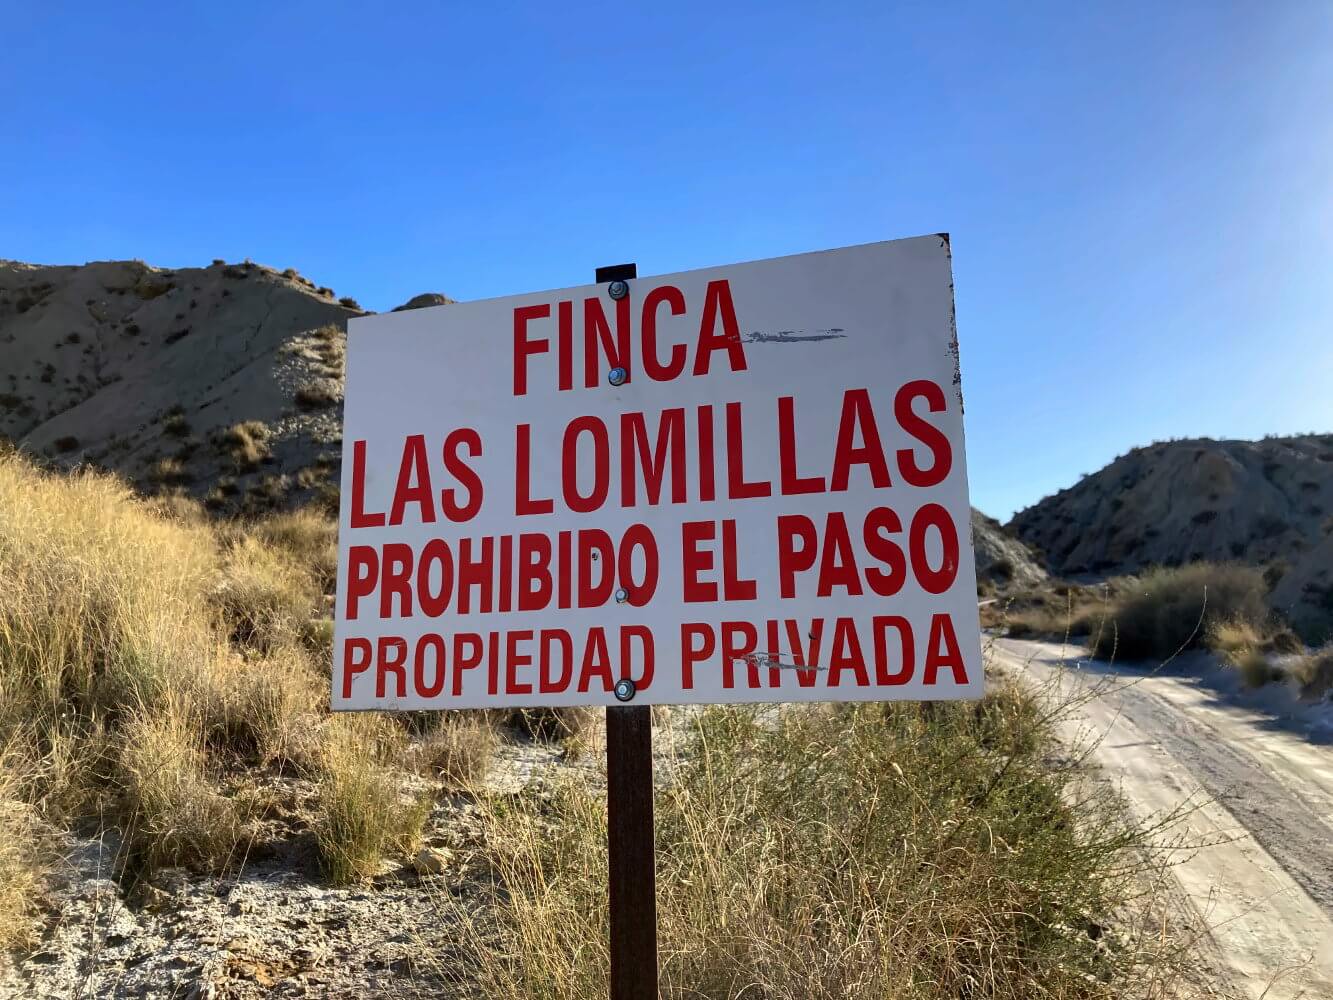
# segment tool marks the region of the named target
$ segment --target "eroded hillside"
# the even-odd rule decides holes
[[[353,299],[339,299],[290,270],[282,273],[250,263],[169,270],[134,261],[51,267],[0,261],[0,433],[56,466],[92,465],[116,471],[147,492],[183,491],[220,510],[287,504],[316,495],[336,467],[339,446],[346,319],[361,312]]]

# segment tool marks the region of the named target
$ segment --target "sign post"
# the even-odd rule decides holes
[[[650,706],[625,704],[606,707],[610,1000],[639,1000],[658,997],[658,974],[653,803],[652,716]],[[595,277],[596,284],[608,283],[608,294],[617,300],[629,294],[628,282],[638,276],[635,264],[598,267]],[[613,690],[619,700],[630,701],[636,692],[632,680],[624,679]]]
[[[935,235],[640,279],[631,265],[600,269],[590,286],[356,318],[349,322],[332,702],[335,711],[606,706],[611,993],[613,1000],[657,997],[651,710],[654,704],[972,699],[984,693],[948,236]]]

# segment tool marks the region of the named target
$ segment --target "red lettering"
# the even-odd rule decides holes
[[[818,541],[815,525],[807,516],[798,514],[780,516],[777,520],[780,595],[783,599],[796,597],[795,578],[797,573],[807,571],[814,566]],[[801,543],[798,549],[796,541]]]
[[[932,685],[936,684],[938,671],[945,666],[950,670],[955,684],[966,685],[969,681],[950,615],[940,613],[932,617],[923,674],[923,684]]]
[[[906,558],[900,546],[886,536],[886,534],[901,534],[902,524],[896,513],[888,507],[875,507],[868,513],[863,524],[863,539],[867,553],[887,567],[887,572],[870,566],[865,571],[866,581],[873,593],[886,597],[899,593],[906,580],[907,574]]]
[[[464,671],[477,668],[482,663],[484,650],[483,638],[475,633],[454,633],[453,641],[454,682],[452,688],[453,697],[461,697],[464,679]],[[465,645],[470,647],[470,652],[464,652]]]
[[[641,322],[641,334],[643,346],[642,364],[647,375],[655,381],[668,381],[679,377],[684,371],[687,359],[687,347],[683,344],[673,345],[668,363],[659,362],[657,350],[657,312],[660,305],[667,304],[672,315],[682,315],[686,310],[685,300],[682,292],[674,286],[662,285],[651,290],[644,299]]]
[[[519,307],[514,310],[514,355],[513,392],[515,396],[525,395],[527,391],[527,359],[534,354],[543,353],[549,351],[549,342],[545,340],[528,340],[527,335],[527,325],[530,320],[550,317],[550,304],[537,304]]]
[[[517,678],[518,668],[532,666],[533,659],[531,654],[519,651],[518,644],[529,642],[533,639],[533,632],[529,630],[509,631],[506,636],[506,654],[505,658],[506,680],[505,694],[514,695],[524,695],[532,693],[532,683],[520,682]]]
[[[602,682],[602,690],[609,692],[613,686],[609,652],[604,628],[595,626],[589,629],[588,640],[586,645],[577,688],[580,693],[588,693],[593,678],[600,678]]]
[[[578,533],[578,573],[577,606],[582,608],[603,606],[610,597],[615,581],[614,545],[609,535],[601,529],[588,529]],[[594,585],[593,580],[594,562],[600,567],[600,578]]]
[[[836,687],[840,685],[842,672],[849,669],[853,672],[856,684],[860,687],[869,687],[869,680],[853,618],[841,617],[835,620],[829,668],[829,686]]]
[[[682,623],[681,628],[682,672],[682,690],[692,690],[694,685],[694,665],[708,661],[714,654],[716,647],[716,640],[713,630],[705,623]],[[694,639],[702,640],[697,646]]]
[[[565,429],[562,446],[562,484],[565,503],[570,510],[577,513],[590,513],[596,511],[605,503],[609,488],[610,473],[609,442],[605,423],[592,415],[575,418]],[[578,437],[585,432],[592,436],[593,452],[591,464],[594,477],[593,489],[585,496],[578,491]]]
[[[365,508],[366,444],[365,440],[355,440],[353,444],[353,463],[351,481],[351,494],[350,527],[354,529],[359,528],[384,526],[385,522],[385,514],[381,512],[366,513]]]
[[[907,483],[915,487],[930,487],[942,483],[951,470],[952,454],[948,437],[938,428],[915,413],[913,405],[916,398],[925,398],[929,412],[937,413],[946,410],[946,396],[938,384],[925,380],[916,380],[901,387],[895,396],[894,407],[895,417],[904,431],[916,438],[929,449],[933,461],[926,470],[917,465],[914,449],[902,449],[897,452],[899,472]]]
[[[726,351],[732,372],[748,370],[729,284],[725,279],[708,282],[699,337],[697,345],[693,376],[709,375],[712,353],[719,350]],[[716,329],[720,317],[722,327],[720,334]]]
[[[539,692],[544,694],[563,692],[567,688],[573,672],[573,645],[568,632],[562,629],[543,629],[540,634],[539,643]],[[554,661],[553,646],[558,646],[560,650],[560,672],[557,676],[551,671]]]
[[[391,526],[402,524],[406,504],[413,503],[418,504],[420,520],[424,523],[434,523],[436,519],[424,435],[417,434],[406,437],[388,522]]]
[[[621,539],[618,557],[618,573],[621,584],[627,591],[629,604],[636,607],[646,605],[655,592],[659,575],[659,556],[654,536],[646,525],[636,523],[627,529]],[[644,575],[642,580],[635,581],[632,574],[633,558],[636,549],[643,553]]]
[[[354,637],[345,640],[342,661],[343,672],[342,697],[344,701],[352,699],[352,686],[354,677],[369,668],[373,658],[373,647],[370,641],[364,638]]]
[[[714,560],[712,550],[699,548],[700,541],[712,540],[715,536],[715,527],[713,521],[695,521],[682,523],[682,551],[683,601],[687,603],[712,603],[718,600],[718,588],[715,582],[700,580],[700,574],[713,568]]]
[[[393,597],[399,597],[399,616],[405,618],[413,615],[411,576],[414,556],[411,546],[404,543],[390,543],[383,546],[379,612],[381,618],[393,618]]]
[[[894,686],[907,683],[913,675],[915,658],[913,633],[908,620],[900,616],[875,616],[872,621],[875,650],[876,683],[881,686]],[[897,671],[890,672],[887,632],[892,627],[899,634],[900,666]]]
[[[345,615],[348,620],[354,620],[358,617],[359,599],[373,593],[377,586],[379,566],[377,550],[372,546],[353,545],[348,548],[348,579],[346,589]]]
[[[471,589],[475,586],[479,591],[481,613],[491,613],[493,605],[493,537],[485,536],[480,539],[480,558],[473,559],[473,541],[467,537],[460,540],[457,567],[457,610],[460,615],[471,612]]]
[[[518,611],[530,611],[543,609],[550,603],[553,582],[549,566],[551,555],[551,540],[545,534],[526,533],[519,536]]]
[[[750,655],[756,651],[758,644],[758,634],[756,628],[750,622],[721,622],[722,672],[723,688],[730,689],[734,687],[734,672],[737,662],[743,662],[747,669],[747,687],[752,689],[760,686],[758,666]]]
[[[797,473],[795,420],[794,415],[794,397],[785,396],[778,399],[779,451],[781,474],[781,494],[786,495],[795,495],[824,492],[826,488],[824,477],[799,477]]]
[[[408,647],[406,641],[400,637],[388,636],[379,638],[377,648],[376,697],[382,699],[386,697],[386,675],[391,674],[395,677],[395,693],[392,698],[405,698],[407,685],[406,670]]]
[[[844,393],[830,485],[831,491],[844,491],[848,489],[850,470],[854,464],[865,464],[869,470],[874,488],[887,488],[892,484],[869,393],[866,389],[851,389]],[[854,444],[859,429],[862,443],[859,447]]]
[[[848,595],[859,596],[863,591],[844,515],[840,512],[834,511],[828,515],[825,528],[825,535],[820,564],[817,594],[821,597],[829,597],[834,587],[843,587]]]
[[[625,507],[636,506],[636,455],[644,480],[646,502],[650,505],[659,505],[668,462],[670,460],[671,502],[677,504],[686,502],[685,465],[686,461],[685,412],[682,407],[661,411],[656,439],[650,458],[647,429],[644,414],[639,412],[621,414],[621,504]]]
[[[594,388],[598,386],[603,373],[615,367],[623,367],[626,373],[625,383],[631,381],[630,362],[630,302],[628,295],[616,302],[616,332],[614,341],[600,298],[592,297],[585,300],[584,313],[585,388]],[[598,353],[599,345],[606,366],[599,364]]]
[[[752,579],[745,579],[739,576],[736,522],[730,518],[722,522],[722,550],[723,590],[724,600],[731,601],[753,600],[756,596],[756,581]]]
[[[516,429],[515,483],[515,516],[550,513],[554,510],[553,500],[549,498],[532,499],[530,483],[531,447],[531,429],[529,424],[517,424]]]
[[[443,459],[446,471],[467,491],[468,501],[461,505],[457,502],[456,491],[452,488],[441,490],[441,504],[446,517],[451,522],[462,523],[474,518],[480,508],[483,497],[483,487],[480,479],[473,469],[459,457],[460,447],[466,446],[469,457],[475,458],[483,454],[480,436],[475,430],[463,428],[453,430],[446,436],[443,448]]]
[[[414,690],[420,697],[433,698],[442,691],[445,682],[446,662],[444,637],[433,633],[427,633],[421,637],[417,644],[414,654]],[[428,684],[425,679],[426,673],[426,654],[428,650],[434,651],[434,679]]]
[[[771,483],[766,481],[758,482],[746,482],[744,478],[743,434],[741,403],[732,402],[725,405],[726,422],[728,481],[729,496],[733,499],[741,499],[763,497],[771,495]]]
[[[913,518],[909,535],[909,549],[913,573],[926,593],[939,594],[948,590],[957,576],[959,559],[959,539],[953,520],[946,509],[938,504],[925,504]],[[939,532],[942,551],[941,566],[933,570],[929,564],[926,549],[927,532],[932,526]]]

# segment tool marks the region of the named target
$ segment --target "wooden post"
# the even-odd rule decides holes
[[[606,708],[607,756],[608,864],[610,981],[609,1000],[658,1000],[658,974],[653,801],[652,731],[651,707],[626,705]],[[628,282],[638,276],[635,263],[596,268],[595,282]],[[626,285],[608,288],[614,298],[627,294]],[[633,700],[634,686],[628,684],[628,700]]]
[[[610,1000],[658,1000],[658,969],[656,921],[651,708],[647,706],[608,707],[606,721],[607,743],[610,940]]]

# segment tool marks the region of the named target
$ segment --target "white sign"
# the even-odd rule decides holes
[[[617,704],[616,682],[633,681],[633,704],[976,698],[983,686],[949,247],[945,236],[930,236],[633,280],[618,301],[604,284],[352,319],[349,331],[332,706],[336,709],[441,709],[466,707]]]

